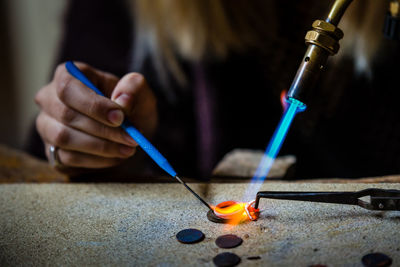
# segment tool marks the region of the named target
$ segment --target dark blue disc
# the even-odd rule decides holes
[[[392,259],[388,256],[382,253],[370,253],[372,254],[368,254],[362,257],[362,262],[364,266],[369,267],[377,267],[375,266],[383,267],[390,266],[392,263]]]
[[[242,244],[243,240],[239,237],[235,235],[231,234],[226,234],[228,235],[223,235],[218,237],[215,242],[218,247],[223,248],[233,248],[238,246]]]
[[[219,267],[225,267],[234,266],[240,263],[241,260],[240,257],[233,253],[227,252],[226,252],[218,254],[215,258],[214,256],[213,260],[214,264]]]
[[[200,230],[194,229],[186,229],[177,233],[176,237],[179,242],[187,244],[190,244],[199,242],[203,240],[205,236]]]

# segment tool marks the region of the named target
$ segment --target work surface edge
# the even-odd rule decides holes
[[[378,251],[391,256],[396,266],[400,264],[399,245],[400,214],[396,212],[373,212],[354,206],[271,200],[261,202],[261,215],[259,221],[246,223],[233,228],[209,222],[206,218],[206,209],[179,184],[10,184],[0,185],[0,265],[86,265],[186,265],[213,266],[211,259],[219,253],[227,251],[237,253],[245,265],[289,266],[308,266],[312,264],[325,264],[329,266],[361,266],[361,257],[367,253]],[[325,191],[346,191],[359,190],[372,187],[400,189],[400,184],[333,184],[307,183],[301,184],[271,183],[263,185],[262,190]],[[240,199],[248,184],[194,184],[188,184],[213,204],[230,199]],[[180,244],[175,237],[176,233],[185,228],[198,228],[207,236],[201,243],[190,245]],[[214,241],[220,234],[234,233],[244,239],[242,246],[229,250],[218,248]],[[261,260],[249,261],[248,256],[260,256]]]

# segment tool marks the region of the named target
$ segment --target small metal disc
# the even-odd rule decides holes
[[[239,237],[235,235],[229,234],[225,235],[223,235],[218,237],[215,242],[218,247],[223,248],[233,248],[238,246],[242,244],[243,240]]]
[[[392,263],[392,259],[388,256],[382,253],[370,253],[372,254],[368,254],[362,257],[362,262],[364,266],[368,267],[372,267],[376,266],[383,267],[390,266]]]
[[[262,258],[259,256],[251,256],[246,258],[249,260],[259,260]]]
[[[213,260],[214,264],[219,267],[225,267],[234,266],[240,263],[241,260],[240,257],[235,254],[228,252],[218,254],[215,258],[214,256]]]
[[[184,229],[176,234],[176,237],[179,242],[187,244],[190,244],[199,242],[203,240],[205,236],[200,230],[194,229]]]

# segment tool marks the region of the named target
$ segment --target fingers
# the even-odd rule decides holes
[[[77,111],[67,106],[57,98],[56,90],[52,90],[51,86],[47,86],[38,93],[36,97],[36,101],[41,108],[41,110],[49,116],[55,119],[61,123],[67,126],[94,136],[131,146],[137,146],[137,143],[126,133],[119,127],[110,127],[86,116]]]
[[[67,72],[64,65],[63,65],[57,69],[54,84],[57,94],[57,98],[67,106],[99,122],[109,126],[119,126],[122,122],[124,118],[124,115],[119,106],[114,103],[107,98],[97,94]],[[112,80],[107,82],[109,84],[116,84],[117,80],[110,78]],[[88,71],[92,68],[83,69],[92,74],[93,71]]]
[[[35,98],[36,103],[40,106],[41,110],[36,122],[36,127],[46,146],[53,145],[58,147],[58,157],[63,164],[70,167],[99,168],[112,166],[133,155],[136,150],[137,143],[119,127],[126,115],[143,134],[150,134],[154,131],[157,120],[156,100],[142,75],[133,73],[126,75],[120,80],[113,75],[99,71],[83,63],[76,63],[82,72],[104,93],[106,97],[98,95],[78,80],[68,73],[63,63],[58,67],[51,83],[40,89]],[[115,102],[108,98],[112,97]]]
[[[90,155],[103,157],[106,158],[126,158],[132,156],[136,151],[135,147],[123,145],[93,136],[66,126],[49,116],[45,113],[41,112],[38,117],[36,122],[39,133],[44,138],[46,143],[52,144],[64,150],[79,152]]]

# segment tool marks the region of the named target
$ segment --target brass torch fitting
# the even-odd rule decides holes
[[[293,98],[306,104],[307,101],[312,93],[312,90],[326,64],[328,57],[337,53],[340,47],[339,44],[339,40],[343,38],[343,33],[337,26],[346,10],[353,0],[335,0],[326,20],[316,20],[312,25],[312,30],[308,31],[305,37],[305,41],[308,46],[307,50],[299,67],[287,95],[288,99]]]
[[[312,25],[313,29],[307,32],[305,39],[306,44],[311,44],[316,45],[328,51],[331,56],[337,53],[340,47],[338,41],[343,38],[343,32],[338,28],[332,24],[328,22],[321,20],[316,20]]]
[[[383,32],[385,37],[390,40],[400,40],[400,0],[391,0],[390,2],[389,9],[385,17]]]
[[[400,2],[397,0],[392,0],[390,3],[389,10],[390,14],[394,17],[399,17],[400,9]]]
[[[321,20],[316,20],[312,25],[312,30],[308,31],[305,37],[305,41],[308,46],[307,50],[286,97],[296,99],[306,104],[306,103],[310,96],[313,87],[318,79],[320,74],[324,67],[329,56],[337,53],[339,49],[339,41],[343,36],[343,32],[333,24],[329,22]]]

